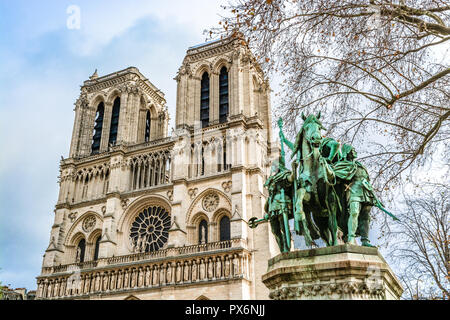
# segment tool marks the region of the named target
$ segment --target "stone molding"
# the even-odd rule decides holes
[[[38,299],[51,299],[80,298],[95,294],[114,294],[129,290],[148,290],[164,286],[195,285],[202,283],[240,279],[251,280],[251,253],[244,248],[244,244],[242,239],[233,240],[194,246],[173,248],[158,251],[154,253],[144,253],[112,258],[106,258],[74,265],[68,265],[42,269],[42,275],[38,277]],[[145,259],[137,263],[130,258],[146,257],[154,255],[154,259]],[[172,253],[162,259],[155,256],[162,253]],[[45,275],[48,271],[49,275]]]
[[[314,283],[306,285],[283,287],[270,291],[269,298],[275,300],[307,300],[311,299],[320,300],[355,300],[386,300],[386,294],[383,282],[373,285],[365,281],[337,282],[331,281],[327,283]]]
[[[403,291],[401,284],[377,249],[346,244],[337,246],[306,250],[299,250],[278,255],[268,261],[268,272],[262,276],[262,281],[270,291],[269,298],[277,300],[381,300],[399,299]]]
[[[146,78],[141,74],[137,68],[133,67],[129,67],[129,68],[116,72],[100,77],[90,80],[85,81],[82,87],[82,92],[91,93],[106,89],[107,88],[116,86],[124,83],[127,85],[123,89],[128,92],[133,91],[128,82],[134,82],[137,84],[131,85],[136,89],[141,89],[146,93],[152,98],[162,105],[166,103],[163,93],[154,85]]]

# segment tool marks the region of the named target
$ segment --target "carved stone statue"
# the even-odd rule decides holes
[[[202,280],[205,278],[205,272],[206,274],[205,265],[205,261],[203,260],[201,260],[199,268],[199,279]]]
[[[80,263],[81,261],[81,248],[79,247],[77,247],[76,256],[76,260],[75,258],[76,263]]]
[[[183,280],[184,282],[189,281],[189,264],[188,262],[184,262],[183,271]]]
[[[125,270],[124,273],[124,283],[123,287],[126,288],[130,287],[129,286],[130,281],[129,280],[129,270]]]
[[[166,266],[162,265],[160,268],[160,275],[159,280],[161,285],[166,283]]]
[[[194,260],[192,264],[192,266],[191,277],[192,281],[197,281],[197,264],[195,260]]]
[[[100,286],[101,282],[100,275],[98,272],[95,276],[95,291],[100,291]]]
[[[206,234],[207,230],[205,225],[202,225],[201,228],[201,236],[200,243],[202,244],[206,243]]]
[[[153,270],[152,283],[154,286],[158,285],[158,278],[159,272],[157,266],[154,266]]]
[[[145,284],[143,285],[147,286],[151,286],[151,279],[152,271],[149,266],[146,267],[145,276]]]
[[[229,256],[226,256],[225,258],[225,262],[224,275],[225,277],[229,277],[230,273],[230,260]]]
[[[182,268],[180,262],[177,262],[176,267],[176,277],[175,282],[179,283],[182,279],[181,278],[181,270]]]
[[[222,274],[222,262],[219,256],[218,258],[217,256],[216,260],[216,264],[215,277],[217,278],[221,278]]]
[[[169,262],[167,266],[166,279],[166,283],[171,283],[172,281],[172,266],[170,262]]]
[[[136,287],[137,270],[136,269],[132,269],[130,273],[132,274],[130,276],[131,280],[130,288],[132,288]]]
[[[212,279],[214,275],[214,261],[210,258],[209,257],[207,264],[208,264],[207,277],[208,279]]]
[[[108,283],[109,275],[110,274],[105,273],[103,276],[103,291],[105,291],[109,289]]]
[[[115,290],[116,289],[116,285],[117,273],[116,271],[112,271],[111,274],[110,288],[111,290]]]
[[[119,271],[117,286],[118,289],[121,289],[122,287],[123,278],[123,274],[122,271]]]
[[[239,262],[238,257],[239,256],[235,255],[234,254],[232,262],[233,266],[233,276],[238,276],[240,271],[239,268]]]

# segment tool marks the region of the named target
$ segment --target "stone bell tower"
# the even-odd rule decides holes
[[[270,87],[259,65],[247,46],[242,40],[236,37],[219,40],[195,46],[189,48],[177,75],[177,98],[176,129],[173,136],[174,142],[174,162],[181,164],[174,167],[173,176],[174,191],[173,214],[187,232],[173,237],[177,244],[196,241],[198,229],[198,219],[194,216],[203,216],[213,227],[218,221],[203,203],[203,207],[198,205],[189,206],[189,201],[183,201],[187,196],[195,199],[219,191],[226,197],[231,216],[231,239],[246,239],[248,246],[256,250],[251,258],[252,269],[256,277],[248,296],[255,299],[268,297],[266,289],[258,280],[261,274],[266,271],[266,265],[257,262],[266,260],[278,250],[271,233],[269,224],[262,225],[256,230],[249,228],[247,221],[254,216],[262,219],[266,197],[263,185],[268,174],[270,159],[279,155],[271,151],[271,120]]]

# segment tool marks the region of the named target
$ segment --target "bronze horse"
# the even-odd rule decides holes
[[[320,112],[316,115],[302,116],[304,123],[293,144],[282,136],[282,140],[290,149],[293,152],[292,157],[297,157],[293,163],[293,170],[299,174],[296,178],[293,197],[294,205],[294,227],[297,234],[304,236],[306,245],[311,246],[316,239],[322,238],[328,246],[337,245],[337,214],[339,205],[339,201],[334,190],[335,178],[334,173],[329,166],[325,158],[320,154],[319,149],[322,139],[321,130],[325,129],[320,121]]]

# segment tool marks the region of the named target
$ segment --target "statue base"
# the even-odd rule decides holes
[[[269,298],[278,300],[398,300],[403,292],[403,287],[386,262],[376,248],[345,244],[337,246],[306,250],[300,250],[279,254],[268,261],[268,272],[262,276],[262,281],[270,291]]]

